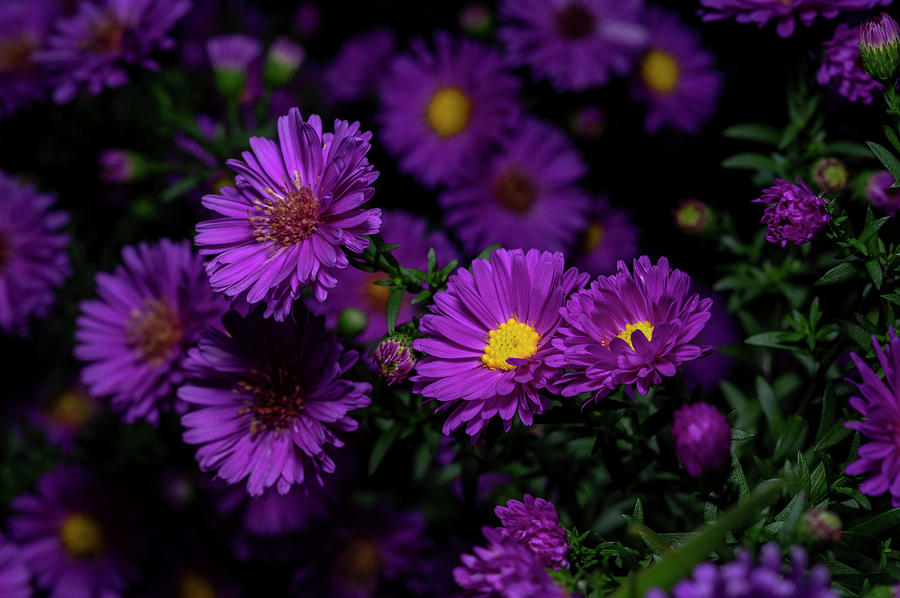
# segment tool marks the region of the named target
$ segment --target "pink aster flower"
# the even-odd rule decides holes
[[[551,567],[557,570],[569,566],[566,556],[568,549],[566,532],[561,526],[555,506],[549,501],[526,494],[521,501],[513,499],[508,501],[506,506],[495,506],[495,512],[503,525],[495,530],[502,535],[512,537],[538,557],[544,567]]]
[[[764,190],[759,198],[752,202],[767,204],[761,222],[768,225],[766,238],[768,242],[777,243],[783,248],[790,242],[796,245],[802,245],[815,239],[830,222],[830,216],[827,211],[824,199],[813,194],[804,181],[798,178],[798,184],[790,183],[782,179],[775,179],[775,185]]]

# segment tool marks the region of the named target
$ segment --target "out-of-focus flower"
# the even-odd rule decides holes
[[[279,494],[276,488],[269,488],[260,497],[251,497],[242,486],[225,484],[220,480],[212,480],[207,485],[213,494],[217,511],[223,515],[235,514],[239,517],[244,531],[255,536],[279,536],[303,531],[328,515],[327,502],[331,494],[328,489],[317,485],[294,486],[285,494]]]
[[[837,27],[831,40],[823,42],[823,55],[822,62],[817,73],[817,81],[822,85],[834,85],[838,93],[852,102],[860,101],[864,104],[871,104],[875,93],[883,87],[865,71],[860,64],[860,52],[857,46],[858,34],[858,28],[842,23]]]
[[[6,598],[32,598],[32,590],[30,584],[30,575],[19,547],[7,538],[0,535],[0,594]]]
[[[96,277],[98,299],[82,301],[76,323],[74,355],[86,364],[81,371],[81,380],[95,397],[111,396],[110,406],[128,424],[142,419],[156,425],[161,414],[173,406],[174,390],[184,379],[183,361],[189,348],[195,345],[206,325],[215,325],[227,309],[226,301],[212,292],[204,274],[202,258],[192,251],[189,241],[174,242],[164,238],[158,243],[124,247],[122,251],[122,262],[113,273],[99,273]]]
[[[710,296],[713,300],[710,312],[710,319],[693,341],[697,345],[713,345],[718,349],[725,346],[741,343],[744,337],[739,334],[734,318],[726,311],[727,296],[711,291],[706,291],[701,284],[697,289],[705,296]],[[715,391],[720,381],[727,378],[736,365],[736,361],[731,357],[718,350],[702,358],[687,362],[682,367],[682,376],[689,389],[699,384],[704,395]]]
[[[306,54],[303,47],[283,35],[275,40],[269,48],[266,57],[263,76],[267,86],[278,87],[288,84],[301,66]]]
[[[332,102],[351,102],[361,100],[374,90],[385,73],[396,48],[396,35],[391,29],[378,28],[360,34],[345,41],[325,71],[323,81],[326,97]]]
[[[529,119],[520,123],[514,132],[506,137],[495,154],[480,168],[471,170],[469,175],[440,195],[438,201],[445,211],[445,220],[449,228],[455,231],[467,250],[474,253],[493,243],[511,249],[515,248],[560,251],[573,245],[579,232],[585,228],[590,201],[588,194],[577,186],[578,181],[586,172],[586,166],[577,150],[561,131],[537,120]]]
[[[859,490],[865,495],[876,496],[890,491],[893,507],[900,507],[900,448],[896,441],[897,430],[900,425],[900,342],[895,331],[891,328],[888,346],[884,349],[873,335],[872,342],[879,363],[884,373],[883,381],[856,353],[849,354],[861,377],[861,382],[855,384],[861,396],[854,396],[849,399],[849,405],[864,417],[863,421],[846,423],[845,427],[859,432],[866,441],[859,448],[859,459],[848,465],[845,471],[846,475],[867,475]]]
[[[411,346],[411,340],[404,336],[395,334],[381,341],[373,353],[373,359],[381,376],[388,381],[389,385],[402,381],[407,378],[412,371],[417,361]]]
[[[242,34],[229,34],[211,38],[207,42],[207,52],[215,73],[217,85],[221,93],[227,97],[238,97],[244,89],[247,82],[247,71],[251,64],[259,57],[262,48],[261,44],[256,38]]]
[[[24,334],[30,317],[45,317],[54,301],[56,289],[61,285],[70,272],[68,253],[69,236],[61,230],[69,221],[68,213],[51,210],[57,199],[54,195],[40,192],[31,184],[19,182],[0,170],[0,331]]]
[[[834,512],[816,508],[807,510],[799,523],[799,534],[815,546],[830,547],[837,545],[842,537],[842,521]]]
[[[837,158],[829,157],[818,160],[813,166],[812,171],[813,179],[820,188],[827,192],[836,192],[844,189],[847,185],[849,174],[845,163]]]
[[[596,140],[603,136],[607,127],[607,118],[605,113],[602,108],[595,106],[588,106],[579,110],[572,116],[571,123],[571,128],[576,135],[584,139]]]
[[[473,35],[485,35],[489,33],[493,26],[493,19],[489,8],[482,2],[475,1],[468,4],[461,9],[458,16],[460,26],[467,32]]]
[[[726,418],[713,406],[706,403],[700,402],[683,406],[674,413],[671,431],[675,444],[677,458],[691,476],[697,477],[706,472],[718,469],[729,460],[731,443],[731,427]]]
[[[542,413],[548,402],[539,392],[545,388],[555,390],[560,371],[547,366],[547,358],[556,351],[550,343],[560,322],[559,310],[568,295],[585,284],[587,276],[572,268],[565,271],[562,253],[497,249],[487,258],[472,261],[472,271],[461,268],[449,279],[446,290],[438,293],[429,314],[422,317],[419,328],[426,337],[413,341],[413,348],[426,354],[416,365],[416,374],[412,379],[415,391],[423,396],[435,398],[442,404],[437,411],[453,409],[442,428],[446,435],[465,423],[467,435],[477,436],[490,419],[498,414],[508,432],[516,415],[526,425],[532,425],[533,415]]]
[[[519,81],[507,71],[503,58],[489,46],[466,39],[457,40],[442,31],[435,34],[433,51],[422,39],[413,40],[410,53],[400,55],[394,59],[379,86],[381,108],[378,116],[383,142],[392,153],[399,156],[399,170],[414,175],[427,186],[451,182],[468,173],[482,161],[485,153],[492,145],[505,139],[508,125],[516,120],[520,110],[516,97]]]
[[[694,568],[692,577],[678,581],[670,595],[656,588],[646,593],[645,598],[778,598],[782,597],[801,598],[839,598],[838,594],[829,588],[830,572],[824,565],[816,565],[808,572],[809,556],[801,546],[793,546],[790,551],[790,561],[785,563],[778,544],[768,543],[760,549],[758,563],[754,563],[752,554],[742,548],[737,550],[735,560],[720,566],[707,562],[701,563]]]
[[[521,501],[513,499],[508,501],[505,507],[501,505],[495,508],[495,513],[501,521],[502,527],[496,528],[497,533],[506,536],[510,536],[537,556],[543,566],[558,570],[569,566],[566,556],[568,549],[566,532],[561,526],[555,506],[549,501],[526,494]]]
[[[711,223],[714,215],[711,207],[704,202],[693,198],[687,198],[681,200],[672,212],[675,225],[683,232],[690,234],[695,234],[703,232],[707,230]]]
[[[798,178],[798,184],[790,183],[782,179],[775,179],[775,185],[764,190],[759,198],[752,202],[767,204],[761,222],[768,226],[766,238],[769,242],[780,244],[783,249],[789,242],[800,246],[815,239],[830,222],[830,216],[827,211],[825,201],[811,192],[805,182]]]
[[[323,20],[321,9],[317,0],[303,2],[298,5],[294,13],[293,20],[294,26],[301,35],[306,38],[314,37],[318,33],[322,26]]]
[[[695,135],[704,123],[716,112],[723,80],[723,76],[715,67],[714,55],[702,46],[698,35],[692,30],[684,26],[674,14],[659,9],[651,8],[645,11],[645,22],[648,33],[648,44],[638,64],[638,76],[632,86],[632,94],[638,101],[645,102],[648,106],[644,129],[651,133],[666,125]]]
[[[663,377],[673,377],[681,364],[704,356],[714,349],[710,346],[700,346],[693,342],[710,317],[711,299],[702,299],[696,294],[690,295],[690,276],[677,269],[670,269],[668,260],[662,256],[654,266],[646,255],[634,260],[631,272],[624,261],[618,262],[618,272],[610,276],[601,276],[586,289],[573,294],[560,312],[564,320],[553,343],[558,351],[547,359],[552,366],[573,370],[562,375],[563,396],[572,396],[585,392],[595,392],[594,400],[601,398],[621,386],[635,384],[640,394],[647,394],[651,385],[659,384]]]
[[[127,150],[115,148],[111,148],[102,151],[99,157],[99,179],[106,183],[125,183],[137,179],[145,173],[146,165],[142,157],[137,153]]]
[[[202,255],[212,255],[206,266],[212,288],[243,304],[266,303],[265,317],[287,318],[294,302],[306,286],[311,286],[316,300],[325,302],[329,289],[336,285],[335,271],[347,268],[349,264],[344,247],[355,253],[361,253],[370,242],[364,235],[377,233],[381,223],[381,210],[360,208],[375,193],[372,184],[378,175],[366,158],[372,133],[361,131],[359,124],[336,120],[333,133],[324,133],[320,118],[313,114],[305,123],[298,109],[294,108],[278,120],[279,143],[260,137],[250,137],[251,151],[242,152],[242,160],[230,159],[226,165],[236,172],[235,186],[221,187],[220,193],[204,196],[202,205],[224,217],[198,223],[195,241]]]
[[[632,223],[626,212],[613,206],[605,197],[594,198],[590,211],[589,223],[581,238],[580,251],[576,263],[577,267],[593,275],[604,275],[614,271],[619,260],[630,260],[637,256],[639,231]]]
[[[900,71],[900,27],[894,19],[885,13],[881,13],[864,21],[859,27],[858,42],[859,58],[864,69],[875,79],[887,85],[893,85]]]
[[[704,8],[699,11],[705,21],[709,21],[734,18],[738,23],[755,23],[760,27],[772,21],[776,22],[776,33],[782,37],[790,37],[794,32],[797,19],[805,26],[811,26],[816,17],[820,15],[829,19],[835,18],[843,11],[867,10],[879,6],[889,5],[893,0],[780,0],[776,2],[769,0],[699,0]]]
[[[894,178],[886,169],[869,174],[866,180],[864,190],[866,198],[872,206],[879,208],[890,215],[894,215],[900,211],[900,191],[891,188],[894,183]]]
[[[506,44],[511,60],[516,64],[529,64],[536,78],[548,78],[558,90],[581,90],[606,84],[612,73],[623,74],[628,71],[640,49],[649,38],[641,24],[642,0],[504,0],[500,7],[500,36]]]
[[[188,0],[81,0],[74,14],[59,21],[54,32],[48,36],[45,49],[36,53],[33,58],[53,74],[54,100],[58,103],[67,103],[83,89],[96,96],[105,88],[121,87],[128,82],[126,67],[134,65],[154,70],[159,66],[150,56],[153,51],[172,49],[175,44],[169,33],[179,19],[189,11],[192,3]]]
[[[42,400],[37,406],[29,409],[28,420],[41,430],[49,441],[59,447],[63,452],[70,453],[74,450],[78,434],[82,429],[93,417],[99,409],[97,401],[76,384],[65,390]]]
[[[355,430],[358,423],[347,414],[352,410],[368,406],[371,386],[367,383],[349,381],[343,377],[357,360],[356,351],[346,351],[334,335],[326,332],[322,317],[313,318],[299,305],[292,314],[292,321],[280,322],[262,318],[257,310],[244,319],[232,311],[223,318],[226,332],[208,327],[196,348],[191,350],[185,364],[190,380],[178,390],[178,397],[193,409],[182,417],[185,443],[199,445],[196,457],[202,471],[216,471],[216,476],[233,485],[245,481],[248,493],[257,498],[272,486],[283,496],[295,485],[322,483],[322,474],[334,473],[335,463],[327,451],[344,446],[337,433]]]
[[[35,60],[35,53],[42,48],[55,20],[59,16],[61,6],[58,0],[6,0],[0,4],[0,118],[12,115],[18,110],[45,96],[47,90],[48,80],[47,74]]]

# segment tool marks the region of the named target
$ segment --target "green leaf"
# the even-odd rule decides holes
[[[840,283],[855,277],[856,269],[853,263],[849,262],[844,262],[835,266],[828,271],[814,283],[817,286],[821,286]]]
[[[881,295],[882,298],[896,305],[900,305],[900,293],[892,293],[888,294]]]
[[[839,320],[839,325],[842,331],[857,343],[860,347],[867,348],[871,342],[871,336],[865,329],[858,325],[848,321],[843,320]]]
[[[745,340],[745,343],[750,345],[774,348],[783,349],[794,349],[789,345],[783,344],[781,341],[783,337],[784,333],[780,331],[770,331],[753,335]]]
[[[817,503],[825,497],[828,491],[827,484],[826,473],[824,463],[820,463],[810,476],[810,503],[813,504]]]
[[[870,277],[875,285],[876,289],[880,289],[883,281],[883,273],[880,265],[876,259],[865,262],[865,268]]]
[[[632,521],[635,523],[643,523],[643,509],[641,500],[637,499],[633,510],[632,517]]]
[[[756,123],[744,123],[729,127],[723,131],[723,135],[728,138],[739,139],[764,143],[771,145],[777,145],[781,134],[779,130],[774,127],[768,125]],[[864,157],[869,157],[868,152]]]
[[[430,297],[432,293],[431,289],[423,289],[411,300],[411,304],[414,305],[419,303],[425,300]]]
[[[480,259],[478,258],[487,259],[492,252],[501,247],[501,244],[495,244],[488,247],[483,250],[477,255],[475,259]]]
[[[762,154],[756,153],[741,153],[730,157],[724,160],[720,165],[724,168],[758,170],[774,171],[778,168],[776,162],[771,158]]]
[[[900,151],[900,138],[899,140],[896,133],[889,125],[884,125],[883,130],[886,137],[897,151]]]
[[[746,477],[743,470],[736,452],[732,449],[732,472],[728,480],[735,482],[736,486],[737,485],[741,502],[749,498],[750,494],[749,486],[747,482]]]
[[[392,445],[396,440],[402,430],[402,426],[394,425],[379,437],[372,449],[370,456],[368,467],[368,475],[372,475],[376,471]]]
[[[881,513],[865,521],[850,528],[851,531],[862,534],[877,535],[881,535],[900,523],[900,508],[897,508]]]
[[[766,380],[758,375],[755,382],[756,391],[759,402],[768,423],[770,429],[774,437],[780,438],[783,426],[783,421],[780,412],[778,403],[773,390]]]
[[[837,141],[826,145],[825,150],[827,153],[838,154],[856,158],[867,159],[871,158],[871,153],[865,145],[856,142],[848,141]]]
[[[393,333],[395,329],[397,316],[398,316],[405,290],[401,287],[392,290],[387,302],[385,313],[387,328],[389,334]]]
[[[428,251],[427,258],[427,271],[429,274],[434,273],[437,265],[436,254],[434,247],[430,247]]]
[[[875,156],[884,166],[890,173],[894,177],[895,181],[900,180],[900,160],[889,150],[883,146],[874,142],[865,142]]]
[[[837,422],[825,433],[823,437],[815,446],[815,451],[822,451],[843,441],[848,436],[852,434],[852,430],[848,429],[843,426],[843,422]]]

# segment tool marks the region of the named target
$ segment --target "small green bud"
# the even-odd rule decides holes
[[[865,21],[859,27],[859,48],[862,66],[870,76],[887,86],[893,86],[900,72],[900,27],[896,21],[884,12]]]

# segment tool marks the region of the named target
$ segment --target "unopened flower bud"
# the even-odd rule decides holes
[[[673,218],[676,226],[683,232],[690,234],[694,234],[704,232],[710,226],[713,214],[711,207],[707,204],[696,199],[688,198],[680,201],[678,205],[673,211]]]
[[[847,186],[848,178],[848,171],[845,163],[837,158],[829,157],[818,160],[814,165],[812,171],[812,176],[816,184],[825,191],[830,192],[834,192],[842,190]]]
[[[386,379],[389,385],[402,381],[410,374],[416,363],[417,359],[411,347],[411,340],[408,336],[400,334],[394,334],[381,341],[373,353],[373,358],[382,377]]]
[[[467,32],[474,35],[484,35],[490,32],[493,23],[490,11],[484,3],[480,2],[471,2],[459,12],[459,21],[462,28]]]
[[[207,43],[207,52],[214,70],[217,84],[220,92],[227,97],[238,97],[243,90],[247,79],[246,72],[251,63],[258,57],[261,51],[261,45],[259,41],[251,37],[240,34],[232,34],[211,38]]]
[[[124,149],[111,148],[102,151],[99,157],[99,178],[105,183],[125,183],[136,179],[143,175],[146,169],[144,161],[138,154]]]
[[[305,51],[300,45],[283,36],[276,39],[268,49],[264,71],[264,80],[269,86],[278,87],[285,85],[292,79],[305,58]]]
[[[671,432],[675,441],[676,455],[679,461],[692,477],[698,477],[705,472],[717,470],[727,462],[730,455],[731,439],[731,428],[726,418],[713,406],[702,402],[683,406],[674,413]]]
[[[818,545],[824,547],[836,545],[841,540],[842,534],[842,523],[840,519],[837,515],[830,511],[814,508],[807,510],[803,518],[800,523],[800,535],[811,544]]]
[[[366,329],[368,322],[368,318],[362,310],[350,307],[343,310],[340,314],[338,320],[338,332],[343,336],[350,338],[356,336]]]
[[[605,112],[600,107],[588,106],[579,110],[572,116],[571,123],[571,127],[574,133],[581,138],[593,140],[602,137],[606,130],[607,126],[607,120]]]
[[[859,27],[859,48],[862,66],[869,75],[884,84],[892,87],[900,71],[900,27],[896,21],[884,12],[865,21]]]

